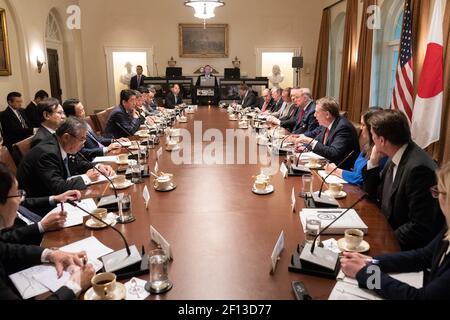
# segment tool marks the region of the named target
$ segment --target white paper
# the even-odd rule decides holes
[[[130,141],[126,141],[128,142],[120,142],[121,146],[126,147],[130,147],[132,144],[132,142]]]
[[[323,241],[322,240],[322,244],[325,246],[323,247],[333,252],[340,254],[341,252],[341,250],[339,248],[338,243],[336,239],[331,239]]]
[[[271,256],[272,266],[272,272],[275,272],[277,263],[282,251],[284,250],[285,244],[285,238],[284,231],[282,231],[278,239]]]
[[[116,156],[105,156],[101,157],[97,157],[91,162],[94,163],[116,163],[118,161],[118,157]]]
[[[368,227],[360,217],[357,212],[353,209],[351,209],[342,217],[333,224],[329,229],[324,232],[324,234],[344,234],[346,229],[358,229],[363,231],[366,235],[368,231]],[[321,230],[327,226],[341,214],[347,209],[303,209],[300,213],[300,219],[303,226],[304,233],[306,230],[306,217],[311,216],[318,217],[321,222]]]
[[[323,160],[325,159],[325,158],[313,152],[304,152],[306,153],[302,153],[301,156],[300,160],[304,160],[304,161],[308,160],[312,158]]]
[[[67,228],[83,224],[83,217],[87,216],[87,214],[81,210],[69,204],[64,204],[64,210],[67,214],[66,221],[63,228]],[[97,208],[97,207],[93,199],[84,199],[77,203],[81,207],[87,211],[91,212]],[[46,217],[51,214],[55,213],[59,213],[62,207],[58,206],[55,208],[46,215]]]
[[[329,184],[331,183],[335,183],[346,184],[349,183],[343,179],[338,177],[339,176],[331,175],[324,181]],[[323,170],[321,170],[317,172],[324,180],[327,175],[329,175]]]
[[[147,210],[148,208],[148,207],[150,200],[150,194],[149,190],[147,186],[145,186],[143,192],[143,196],[146,208]]]
[[[50,267],[34,275],[33,274],[33,278],[44,286],[49,290],[54,293],[55,292],[65,285],[70,278],[70,273],[66,271],[64,271],[62,277],[58,279],[56,268],[52,266],[48,266]]]
[[[108,181],[108,179],[102,175],[100,175],[98,179],[95,181],[90,180],[90,179],[86,174],[82,174],[84,175],[73,176],[67,179],[67,181],[69,181],[77,178],[80,177],[83,179],[85,185],[88,186],[94,185],[97,184]],[[112,179],[111,180],[115,178],[117,176],[112,176],[108,178]]]
[[[48,289],[32,277],[33,275],[44,271],[48,268],[55,268],[52,266],[48,266],[40,265],[16,273],[9,276],[11,280],[17,289],[22,298],[26,300],[45,293],[48,292]]]
[[[112,248],[107,247],[103,244],[95,237],[90,237],[85,239],[68,245],[59,249],[66,252],[75,253],[82,251],[85,251],[89,259],[97,259],[105,255],[113,252]]]
[[[132,278],[129,282],[125,283],[126,291],[127,289],[127,296],[126,300],[145,300],[150,294],[145,290],[145,286],[147,282],[138,278]]]
[[[296,198],[295,189],[294,187],[292,188],[291,203],[292,210],[295,214],[296,208]]]
[[[288,174],[288,170],[285,164],[283,163],[285,162],[283,162],[280,167],[280,171],[283,177],[283,178],[287,178]]]

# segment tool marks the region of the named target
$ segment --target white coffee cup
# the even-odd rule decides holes
[[[339,183],[330,183],[329,185],[329,189],[330,193],[334,196],[338,196],[343,190],[343,185]]]
[[[170,175],[163,175],[156,179],[155,182],[155,186],[159,189],[163,189],[163,190],[167,189],[171,186],[172,180],[172,176]]]
[[[257,179],[255,182],[255,187],[258,191],[262,191],[266,190],[267,186],[268,188],[269,182],[265,180],[261,180]]]
[[[345,237],[346,245],[347,249],[351,250],[355,250],[359,247],[363,240],[364,234],[364,232],[358,229],[350,229],[345,231]]]

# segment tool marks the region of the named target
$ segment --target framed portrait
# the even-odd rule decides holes
[[[0,76],[7,76],[11,75],[11,66],[9,49],[8,40],[7,26],[6,19],[6,13],[5,9],[0,9]]]
[[[205,29],[204,24],[179,24],[179,43],[180,57],[189,58],[228,58],[229,42],[229,37],[228,24],[208,24]]]

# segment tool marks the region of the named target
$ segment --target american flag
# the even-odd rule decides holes
[[[413,64],[412,41],[412,23],[411,0],[406,0],[405,3],[400,49],[399,62],[396,77],[396,83],[394,88],[392,101],[391,104],[391,109],[396,109],[404,112],[408,117],[410,121],[412,121],[413,111],[413,99],[414,95],[413,76]]]

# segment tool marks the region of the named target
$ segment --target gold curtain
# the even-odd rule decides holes
[[[349,111],[351,102],[352,87],[354,87],[356,79],[356,66],[358,51],[358,32],[357,28],[358,14],[358,4],[359,0],[347,0],[346,17],[344,31],[343,55],[341,76],[340,85],[340,94],[339,99],[342,111]]]
[[[316,61],[314,81],[312,94],[314,98],[318,99],[326,96],[327,88],[328,66],[329,53],[330,31],[330,21],[331,19],[330,8],[323,9],[323,12],[319,40]]]
[[[373,47],[373,28],[368,28],[367,23],[372,13],[367,13],[369,5],[377,5],[377,0],[363,0],[363,18],[361,22],[360,35],[357,56],[357,62],[355,80],[355,85],[350,88],[349,119],[358,123],[363,112],[367,110],[370,106],[371,86],[371,77],[373,54],[372,55]]]

